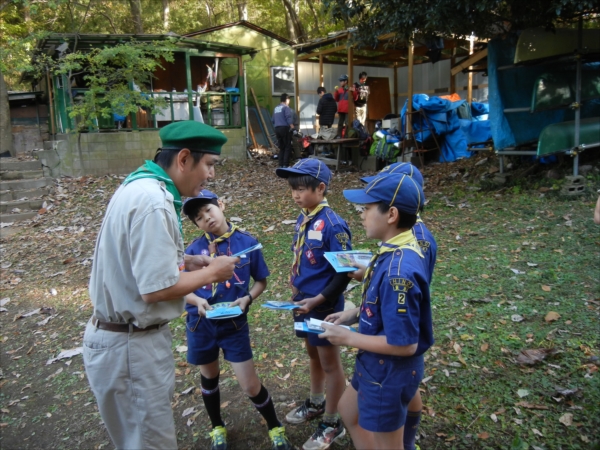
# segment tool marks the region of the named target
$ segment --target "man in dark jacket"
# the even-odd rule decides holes
[[[274,108],[274,112],[272,117],[272,121],[278,141],[279,150],[278,163],[280,168],[288,167],[290,162],[290,155],[292,148],[291,142],[292,132],[294,128],[292,111],[289,107],[290,100],[288,94],[284,93],[280,97],[281,103]]]
[[[331,94],[327,93],[325,87],[318,87],[317,92],[320,97],[317,107],[316,113],[319,117],[319,126],[325,128],[331,128],[334,122],[335,116],[337,112],[337,104],[335,100]]]

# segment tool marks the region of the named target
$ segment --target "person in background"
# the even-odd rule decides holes
[[[344,125],[346,125],[348,109],[348,75],[342,75],[339,77],[340,87],[335,86],[334,98],[337,103],[338,121],[338,126],[336,138],[341,138]]]
[[[355,108],[355,118],[360,121],[361,125],[365,125],[366,120],[367,116],[367,105],[368,97],[370,93],[369,86],[366,85],[367,77],[367,73],[362,71],[359,75],[359,81],[354,83],[354,84],[350,89],[353,93],[354,104]]]
[[[280,97],[280,104],[275,107],[272,119],[278,141],[279,150],[278,163],[280,168],[288,167],[290,162],[291,146],[291,135],[294,128],[292,111],[289,107],[290,100],[288,94],[284,93]]]
[[[322,128],[331,128],[334,122],[335,116],[338,106],[332,94],[326,92],[326,89],[323,87],[318,87],[317,92],[320,97],[317,107],[316,113],[319,117],[319,126]]]

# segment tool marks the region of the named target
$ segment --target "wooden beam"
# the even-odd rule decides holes
[[[393,69],[394,75],[393,85],[394,93],[394,113],[398,115],[398,92],[397,71],[397,65],[395,64]]]
[[[455,75],[457,74],[466,68],[470,66],[484,58],[488,56],[488,51],[487,46],[486,48],[474,54],[463,60],[457,65],[451,68],[451,75]]]
[[[412,41],[410,44],[408,56],[408,100],[407,104],[406,125],[406,133],[412,135],[412,108],[413,86],[414,54],[413,56],[414,48]]]
[[[299,88],[299,84],[298,61],[298,51],[299,50],[295,49],[294,54],[294,79],[295,101],[294,103],[296,114],[300,121]],[[265,132],[267,130],[265,127]]]
[[[311,53],[304,55],[298,56],[297,59],[299,61],[304,61],[308,59],[322,55],[333,53],[337,52],[346,48],[346,47],[347,46],[343,45],[332,48]]]
[[[456,77],[454,74],[450,73],[450,94],[455,93],[456,91]],[[451,65],[452,68],[455,65],[456,61],[456,48],[452,50]]]
[[[468,78],[467,103],[468,102],[470,106],[472,103],[473,80],[473,73],[469,71]],[[470,49],[469,54],[472,55],[474,50],[474,35],[470,36]],[[472,64],[473,63],[469,64],[469,68],[472,68]],[[486,50],[486,55],[487,53],[487,48]]]
[[[323,87],[324,85],[324,73],[323,68],[324,70],[323,63],[323,54],[319,55],[319,74],[320,86]]]
[[[348,90],[348,108],[347,123],[346,132],[350,129],[352,122],[354,119],[354,107],[353,92]],[[354,66],[353,57],[353,48],[351,45],[348,49],[348,75],[349,79],[348,83],[349,87],[353,85],[354,79],[353,70]]]

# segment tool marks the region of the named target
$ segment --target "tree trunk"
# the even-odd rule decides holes
[[[129,0],[131,14],[135,29],[135,34],[144,34],[141,12],[141,0]]]
[[[163,19],[163,28],[165,32],[169,32],[169,17],[170,11],[169,0],[162,0],[163,9],[162,7],[163,15],[162,13]]]
[[[299,19],[294,7],[290,0],[282,0],[283,3],[287,12],[286,17],[289,19],[288,24],[288,29],[290,22],[293,29],[294,36],[290,35],[291,39],[300,42],[305,42],[306,38],[303,26]],[[290,33],[292,30],[290,28]]]
[[[8,151],[13,157],[15,154],[13,143],[12,128],[10,118],[10,108],[8,98],[8,92],[2,72],[0,70],[0,154]]]
[[[208,1],[205,1],[205,5],[207,13],[209,25],[209,27],[212,27],[213,25],[213,19],[214,13],[212,7],[211,1],[210,0],[206,0]]]
[[[319,18],[313,0],[307,0],[307,3],[312,13],[314,20],[316,35],[320,35],[321,34],[319,22]]]
[[[239,19],[241,21],[247,21],[248,19],[247,0],[239,0],[237,5],[238,9]]]

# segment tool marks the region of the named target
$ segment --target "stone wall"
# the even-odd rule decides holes
[[[135,170],[147,159],[152,159],[161,144],[157,131],[133,131],[129,132],[97,133],[62,134],[56,136],[54,140],[44,142],[44,150],[37,153],[44,167],[44,175],[52,177],[93,175],[97,176],[109,174],[127,174]],[[222,157],[227,157],[235,159],[246,159],[246,133],[244,128],[221,129],[228,138],[228,142],[223,146]]]

